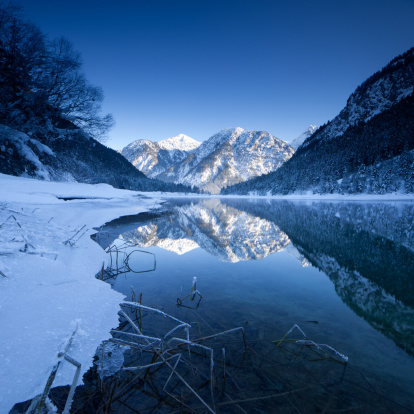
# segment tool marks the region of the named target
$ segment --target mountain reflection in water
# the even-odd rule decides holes
[[[134,232],[130,232],[123,237],[137,243],[142,247],[157,246],[181,254],[185,253],[195,248],[200,247],[221,261],[237,262],[243,260],[257,260],[262,259],[272,253],[279,251],[288,245],[290,241],[287,235],[281,231],[275,223],[213,199],[194,203],[174,203],[172,214],[164,216],[153,222],[139,226]]]
[[[337,293],[344,303],[376,329],[391,339],[408,353],[414,356],[414,205],[410,203],[304,202],[234,199],[173,199],[169,204],[169,212],[156,218],[152,215],[148,221],[143,216],[138,223],[108,225],[103,229],[117,237],[121,232],[123,238],[136,243],[141,247],[156,246],[179,254],[183,254],[200,247],[221,261],[233,262],[262,259],[275,252],[286,250],[299,260],[303,266],[311,265],[323,271],[333,283]]]
[[[297,203],[280,202],[267,205],[253,202],[249,204],[248,211],[260,217],[275,221],[310,263],[324,272],[334,284],[336,292],[346,305],[410,354],[414,356],[414,205],[410,203],[329,203],[325,202]]]

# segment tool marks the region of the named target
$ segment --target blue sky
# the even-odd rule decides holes
[[[85,72],[90,82],[103,88],[105,95],[104,112],[113,114],[117,124],[109,133],[108,146],[119,149],[137,139],[160,140],[183,133],[202,141],[221,129],[239,126],[251,130],[265,130],[284,140],[293,140],[311,124],[320,125],[336,116],[345,104],[348,97],[359,84],[394,58],[414,45],[414,0],[279,1],[269,0],[14,0],[23,6],[24,15],[51,37],[66,36],[82,54]]]

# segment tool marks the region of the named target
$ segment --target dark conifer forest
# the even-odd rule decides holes
[[[414,192],[414,98],[413,94],[414,78],[414,47],[402,55],[394,59],[384,68],[373,75],[358,87],[348,100],[347,105],[335,119],[322,126],[300,146],[292,158],[272,173],[223,189],[222,194],[246,194],[250,193],[263,194],[285,194],[310,192],[314,194],[338,193],[343,194],[356,193],[382,194],[395,192],[408,193]]]

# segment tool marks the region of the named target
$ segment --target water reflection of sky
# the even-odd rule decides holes
[[[136,292],[142,292],[147,303],[160,306],[173,313],[184,312],[175,308],[176,298],[188,293],[194,275],[198,280],[197,286],[203,295],[202,305],[198,311],[204,318],[220,320],[226,329],[248,322],[253,334],[271,340],[280,338],[295,322],[321,343],[328,343],[349,357],[350,363],[368,370],[381,373],[408,390],[414,385],[412,374],[414,370],[414,314],[413,305],[414,289],[413,218],[414,206],[410,204],[307,203],[271,202],[248,202],[240,200],[209,200],[191,201],[180,200],[170,204],[170,212],[148,222],[137,223],[122,229],[123,238],[133,241],[145,250],[155,253],[157,261],[156,271],[140,275],[122,275],[113,282],[114,288],[128,295],[132,286]],[[135,269],[146,264],[138,253],[131,261]]]

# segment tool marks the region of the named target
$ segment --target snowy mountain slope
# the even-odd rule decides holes
[[[166,171],[172,164],[181,162],[193,151],[201,145],[201,143],[183,134],[157,142],[153,142],[148,140],[138,140],[133,142],[121,150],[121,154],[139,170],[151,178],[155,178]]]
[[[5,174],[33,176],[42,179],[54,181],[75,181],[93,183],[105,182],[118,187],[127,187],[133,183],[142,180],[147,180],[144,174],[131,168],[119,154],[96,141],[80,130],[60,130],[61,136],[55,138],[52,130],[49,136],[42,136],[43,143],[33,137],[31,133],[26,134],[16,129],[0,124],[0,172]]]
[[[394,59],[385,67],[380,71],[373,75],[364,82],[352,93],[347,102],[345,107],[324,129],[305,144],[304,148],[317,140],[330,139],[341,136],[349,127],[360,122],[367,122],[375,116],[389,109],[398,102],[412,94],[414,90],[414,47],[402,55]]]
[[[310,125],[302,134],[290,142],[287,142],[290,146],[296,150],[301,146],[303,142],[311,136],[318,128],[318,127],[314,125]]]
[[[157,158],[156,156],[158,151],[157,144],[152,142],[148,140],[138,140],[133,142],[119,152],[129,161],[140,171],[149,176],[151,170],[157,163]]]
[[[259,194],[285,194],[302,192],[323,193],[360,193],[383,194],[393,192],[414,193],[414,116],[414,47],[392,61],[388,65],[361,84],[349,98],[345,107],[333,120],[322,126],[300,146],[292,158],[277,171],[248,182],[225,189],[225,193],[245,194],[253,191]]]
[[[199,147],[194,153],[194,157],[186,166],[186,174],[180,177],[180,182],[188,184],[193,183],[197,186],[213,193],[217,193],[222,188],[235,183],[245,181],[254,177],[274,171],[278,168],[293,155],[294,151],[290,146],[267,132],[257,131],[248,131],[241,128],[234,128],[221,131],[213,136]]]
[[[288,144],[266,132],[256,131],[248,131],[241,128],[225,129],[214,135],[197,147],[193,144],[191,151],[176,149],[164,151],[159,146],[165,146],[164,141],[160,143],[154,143],[147,141],[137,141],[124,148],[121,153],[137,167],[150,177],[159,179],[168,182],[180,183],[190,186],[196,186],[208,192],[218,193],[223,187],[274,171],[293,155],[294,151]],[[184,148],[188,148],[188,140],[186,140]]]
[[[40,178],[47,180],[50,180],[50,174],[47,168],[43,165],[35,151],[46,154],[53,157],[55,155],[51,149],[45,145],[41,144],[39,141],[32,138],[28,135],[18,131],[5,125],[0,125],[0,160],[3,161],[3,165],[2,170],[7,168],[5,164],[9,164],[9,170],[13,172],[16,169],[26,169],[27,173],[29,168]],[[25,166],[18,162],[19,159],[23,159],[28,166]]]
[[[192,151],[199,147],[201,143],[188,136],[184,134],[180,134],[175,137],[171,137],[164,140],[158,142],[159,147],[162,149],[172,151],[170,150]]]

